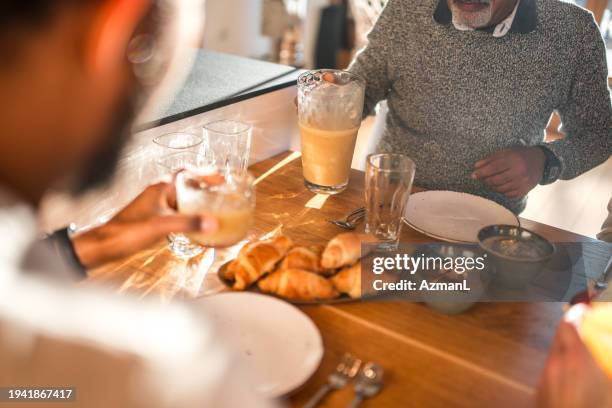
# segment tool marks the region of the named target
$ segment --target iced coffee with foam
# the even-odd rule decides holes
[[[303,73],[298,80],[298,119],[301,137],[302,162],[305,184],[313,193],[336,194],[344,190],[348,184],[349,175],[358,131],[361,121],[364,103],[365,81],[360,77],[346,71],[332,70],[319,70]]]

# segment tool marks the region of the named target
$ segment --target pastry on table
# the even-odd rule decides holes
[[[299,269],[280,269],[265,277],[258,282],[258,286],[261,291],[279,296],[285,298],[295,300],[322,300],[331,299],[339,296],[339,294],[334,288],[330,281],[315,273]]]
[[[374,242],[373,238],[369,235],[365,234],[351,233],[341,233],[332,239],[327,245],[322,255],[321,266],[326,269],[335,269],[351,265],[358,261],[365,254],[361,254],[361,249],[362,243]]]
[[[361,262],[357,262],[356,264],[346,267],[343,269],[330,279],[333,285],[338,292],[349,295],[352,298],[361,298],[362,293],[361,290]]]
[[[321,257],[324,247],[322,246],[296,246],[289,251],[283,260],[279,269],[300,269],[317,273],[323,275],[327,275],[331,274],[331,271],[321,267]]]
[[[290,238],[281,235],[267,240],[257,241],[246,244],[240,251],[236,259],[229,264],[227,270],[227,278],[234,280],[233,288],[237,290],[244,290],[259,279],[263,275],[272,271],[278,262],[282,260],[293,245],[293,243]]]

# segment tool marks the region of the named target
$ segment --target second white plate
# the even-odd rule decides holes
[[[490,200],[470,194],[450,191],[426,191],[411,195],[407,205],[405,216],[406,223],[417,231],[434,238],[450,242],[473,243],[478,243],[477,234],[483,227],[496,224],[519,225],[519,220],[513,213],[504,207]]]
[[[221,293],[200,299],[196,302],[220,331],[220,335],[237,354],[237,363],[248,371],[255,374],[255,390],[265,397],[274,398],[283,396],[298,388],[312,376],[319,366],[323,355],[323,346],[321,336],[317,328],[308,316],[292,305],[273,297],[247,292]]]

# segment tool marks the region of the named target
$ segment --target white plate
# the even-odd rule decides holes
[[[484,227],[496,224],[519,225],[519,220],[513,213],[504,207],[490,200],[470,194],[450,191],[427,191],[411,195],[408,202],[405,217],[406,223],[419,232],[434,238],[451,242],[478,243],[477,233]]]
[[[224,293],[200,299],[197,303],[218,328],[223,339],[238,355],[238,364],[254,374],[255,390],[266,397],[275,398],[285,395],[301,386],[312,376],[319,366],[323,355],[323,346],[321,336],[316,326],[303,312],[288,303],[273,297],[246,292]]]

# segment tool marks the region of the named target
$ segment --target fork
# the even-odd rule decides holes
[[[304,406],[304,408],[313,408],[317,406],[329,392],[338,390],[344,387],[352,379],[357,375],[361,366],[361,360],[356,358],[349,353],[345,353],[340,362],[329,376],[326,383],[318,390]]]
[[[346,219],[334,220],[328,220],[328,222],[345,229],[350,230],[354,230],[359,222],[361,222],[365,216],[365,208],[361,207],[353,211],[344,218]]]
[[[383,386],[384,369],[380,366],[372,362],[367,362],[359,373],[356,380],[354,390],[355,388],[355,396],[348,408],[357,408],[366,398],[370,398],[379,393]]]

